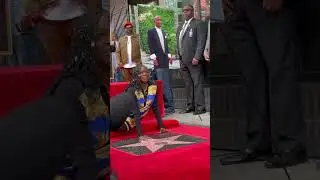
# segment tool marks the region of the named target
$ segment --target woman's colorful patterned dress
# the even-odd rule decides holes
[[[96,101],[89,103],[87,96],[81,96],[80,99],[86,111],[87,116],[89,117],[88,124],[91,133],[93,145],[95,151],[96,157],[96,164],[99,170],[99,173],[97,179],[102,178],[100,179],[105,179],[110,173],[110,168],[109,166],[110,162],[109,154],[110,146],[109,135],[110,123],[110,119],[105,115],[101,116],[101,114],[108,114],[108,108],[106,107],[101,95],[97,92]],[[54,180],[72,180],[75,173],[74,173],[77,167],[73,164],[72,157],[67,157],[67,161],[66,166],[58,175]]]
[[[153,83],[151,84],[149,84],[146,91],[143,91],[142,88],[136,88],[135,93],[139,106],[140,114],[142,119],[149,111],[151,107],[152,108],[157,105],[156,104],[157,85]],[[135,128],[136,124],[135,125],[135,120],[133,117],[133,115],[130,115],[126,120],[124,124],[126,127],[127,131],[130,131],[130,129]]]

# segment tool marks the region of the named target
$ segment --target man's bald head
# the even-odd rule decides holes
[[[161,27],[161,17],[159,16],[155,16],[154,18],[155,26],[159,28]]]
[[[183,11],[183,15],[184,13],[185,20],[188,20],[194,17],[194,7],[190,4],[188,4],[184,6]]]

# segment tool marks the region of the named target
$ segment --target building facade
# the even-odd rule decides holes
[[[159,6],[163,6],[174,10],[176,15],[176,26],[184,22],[183,14],[182,10],[185,5],[190,4],[194,6],[195,10],[195,15],[197,19],[203,19],[209,16],[210,16],[210,0],[159,0]]]

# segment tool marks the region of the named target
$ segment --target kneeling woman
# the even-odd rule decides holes
[[[104,51],[105,47],[100,45],[92,46],[93,42],[99,43],[100,40],[95,41],[94,38],[93,33],[89,33],[87,26],[83,25],[74,29],[74,35],[72,51],[72,58],[71,62],[66,64],[65,68],[60,78],[50,91],[50,96],[55,96],[57,99],[60,91],[64,90],[64,94],[76,96],[76,99],[71,99],[80,106],[82,117],[81,123],[87,126],[86,130],[90,131],[85,138],[89,142],[86,147],[85,152],[82,147],[76,149],[81,152],[77,154],[73,153],[66,154],[65,163],[65,168],[62,169],[54,180],[71,180],[86,179],[84,176],[87,170],[85,169],[93,170],[96,177],[89,180],[104,180],[108,178],[110,174],[110,170],[109,166],[110,162],[109,153],[110,146],[109,137],[109,127],[110,123],[109,112],[108,92],[107,88],[104,84],[104,80],[101,66],[97,67],[103,60],[101,51]],[[87,162],[88,158],[81,153],[87,153],[91,157],[91,163],[90,167]],[[74,88],[76,83],[86,87]],[[84,173],[80,173],[81,167],[83,172]],[[67,88],[62,87],[67,86]]]
[[[151,109],[155,116],[161,133],[166,132],[166,130],[163,125],[162,119],[160,114],[160,110],[157,101],[157,86],[155,82],[150,80],[150,74],[148,70],[145,66],[141,65],[137,65],[133,70],[133,81],[129,85],[125,92],[121,94],[110,99],[110,109],[112,125],[111,126],[112,130],[126,131],[128,132],[135,128],[137,129],[138,136],[142,136],[141,120]]]

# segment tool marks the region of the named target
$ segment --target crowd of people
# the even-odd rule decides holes
[[[183,10],[183,12],[185,19],[184,23],[177,28],[176,33],[176,42],[177,54],[175,55],[180,62],[180,71],[184,81],[187,100],[186,107],[180,113],[188,113],[192,112],[196,115],[202,114],[206,112],[205,105],[205,98],[203,86],[204,82],[204,61],[210,61],[209,55],[210,43],[210,33],[207,32],[210,30],[210,22],[205,22],[194,18],[194,7],[191,5],[186,5]],[[162,29],[161,16],[154,16],[154,28],[148,30],[147,34],[150,59],[153,63],[153,70],[151,75],[154,80],[161,80],[163,83],[163,90],[166,114],[171,114],[175,112],[169,65],[173,63],[174,55],[170,53],[168,45],[169,40],[167,33]],[[140,48],[139,35],[133,31],[133,24],[130,22],[126,22],[124,26],[126,34],[118,40],[117,34],[113,33],[111,42],[112,50],[112,74],[114,82],[124,81],[131,82],[132,80],[132,68],[139,64],[142,64],[141,50]]]

